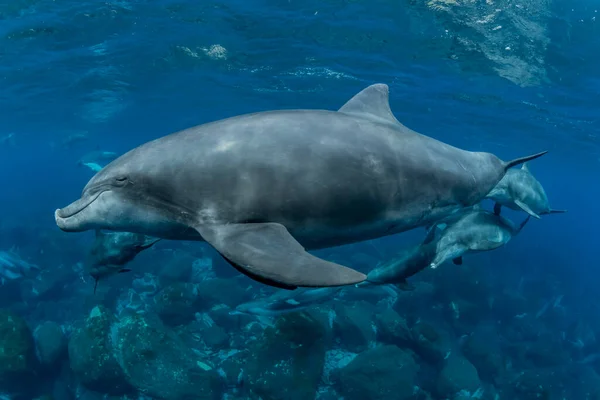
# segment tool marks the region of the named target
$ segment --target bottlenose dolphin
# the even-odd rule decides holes
[[[462,264],[462,255],[493,250],[506,244],[523,229],[531,217],[529,216],[518,226],[508,219],[482,209],[467,214],[457,221],[442,228],[436,225],[432,229],[432,233],[427,236],[424,242],[426,244],[435,239],[436,255],[430,264],[431,268],[435,268],[451,258],[456,265]]]
[[[4,136],[0,137],[0,146],[2,146],[6,145],[12,147],[14,147],[16,143],[15,140],[15,133],[12,132]]]
[[[118,273],[129,272],[130,270],[123,267],[126,264],[130,262],[142,251],[151,247],[162,239],[137,233],[127,232],[102,232],[96,229],[96,237],[91,249],[87,260],[88,272],[95,280],[95,291],[99,280]]]
[[[526,162],[520,169],[509,169],[506,174],[486,197],[495,201],[494,211],[498,216],[501,211],[501,207],[504,206],[514,210],[522,210],[535,218],[540,219],[540,215],[556,213],[565,213],[567,210],[557,210],[550,208],[548,199],[544,189],[540,182],[532,175]]]
[[[78,166],[79,165],[85,166],[90,169],[94,172],[98,172],[106,165],[118,157],[118,154],[114,152],[97,150],[86,154],[80,158],[77,162]]]
[[[403,289],[412,289],[411,285],[405,280],[428,267],[435,268],[451,258],[456,265],[463,264],[462,255],[493,250],[504,245],[520,232],[529,220],[530,215],[518,226],[508,219],[485,210],[477,208],[454,221],[448,220],[434,225],[422,243],[404,256],[376,268],[369,273],[366,281],[361,284],[396,284]]]
[[[339,286],[337,287],[309,288],[303,288],[293,291],[277,292],[270,296],[240,304],[230,314],[234,315],[239,314],[245,314],[257,316],[276,316],[291,312],[303,310],[313,305],[334,299],[334,295],[343,288]]]
[[[319,110],[279,110],[242,115],[190,128],[146,143],[126,153],[103,168],[86,184],[80,199],[54,213],[59,229],[71,232],[99,229],[135,232],[168,239],[206,241],[239,271],[262,283],[282,288],[339,286],[359,283],[367,277],[363,273],[313,256],[307,251],[382,237],[429,224],[458,209],[478,203],[500,180],[511,166],[542,156],[545,152],[505,162],[490,153],[465,151],[412,131],[398,122],[390,110],[388,85],[378,84],[367,87],[337,111]]]
[[[32,277],[33,271],[40,272],[40,267],[34,264],[29,263],[19,256],[13,249],[9,251],[0,251],[0,282],[3,286],[8,281],[18,279],[24,277]]]

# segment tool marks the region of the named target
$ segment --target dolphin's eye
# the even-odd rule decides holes
[[[128,177],[124,176],[119,176],[115,178],[115,184],[120,187],[123,186],[127,185],[129,180],[128,181]]]

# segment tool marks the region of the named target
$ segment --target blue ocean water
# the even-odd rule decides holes
[[[15,398],[99,398],[105,394],[175,399],[221,397],[274,399],[335,398],[358,399],[529,398],[566,399],[600,398],[599,325],[597,321],[598,212],[600,156],[600,34],[598,3],[590,0],[424,0],[238,1],[202,2],[176,1],[73,1],[20,0],[0,3],[0,207],[0,251],[10,251],[41,269],[16,279],[4,279],[0,289],[0,306],[21,317],[32,332],[45,323],[59,324],[69,345],[55,365],[56,374],[41,367],[40,345],[29,366],[0,368],[0,393]],[[336,300],[338,320],[331,322],[334,344],[322,344],[321,334],[311,342],[320,344],[298,358],[295,369],[319,370],[335,351],[381,362],[380,372],[364,371],[371,378],[398,367],[378,358],[377,345],[394,346],[420,371],[405,378],[405,385],[380,382],[381,393],[355,377],[361,366],[333,368],[335,377],[304,381],[275,369],[273,382],[256,372],[276,365],[276,357],[258,351],[278,341],[274,332],[250,327],[255,320],[232,322],[214,314],[222,299],[170,307],[191,311],[182,324],[165,318],[179,311],[147,311],[168,326],[181,355],[189,352],[188,336],[199,333],[201,362],[229,384],[187,389],[158,369],[184,365],[180,355],[167,357],[148,344],[164,367],[149,362],[106,379],[93,357],[80,356],[91,312],[101,303],[112,316],[133,303],[145,310],[171,285],[203,285],[202,259],[217,265],[217,255],[198,243],[160,243],[128,265],[133,271],[101,282],[97,294],[83,269],[94,233],[66,234],[56,227],[53,211],[74,201],[94,172],[77,161],[94,150],[123,153],[143,143],[184,128],[240,114],[273,109],[314,108],[336,110],[359,91],[376,82],[389,85],[391,107],[397,119],[409,128],[463,149],[492,152],[505,160],[549,149],[549,153],[528,166],[545,188],[552,206],[569,212],[531,220],[521,234],[504,248],[466,258],[464,266],[447,265],[422,277],[432,292],[395,294],[404,305],[384,306],[369,297],[350,311],[351,300]],[[368,265],[364,271],[422,240],[423,230],[414,231],[323,253],[342,263]],[[448,352],[407,344],[405,340],[379,337],[386,324],[375,317],[390,308],[407,321],[413,336],[422,318],[448,340]],[[475,356],[463,344],[484,328],[493,330],[499,342],[494,360]],[[229,382],[234,369],[222,354],[235,350],[251,352],[244,380]],[[474,369],[478,384],[447,376],[446,368],[456,353]],[[205,328],[189,327],[209,318],[228,340],[207,344]],[[0,346],[20,348],[30,339],[10,336],[0,317]],[[237,300],[250,300],[244,288],[252,283],[251,296],[267,295],[269,289],[243,278]],[[166,279],[162,270],[176,263],[194,270]],[[230,280],[238,273],[225,264],[215,279]],[[45,377],[39,390],[30,390],[28,374]],[[453,319],[452,308],[465,303],[459,322]],[[170,389],[162,391],[151,386],[151,376]],[[380,333],[372,338],[364,330],[372,323]],[[519,221],[525,214],[503,210],[506,215]],[[18,385],[7,385],[8,377],[19,376]],[[285,317],[277,323],[299,329]],[[473,290],[473,286],[485,281],[487,290]],[[309,332],[326,328],[301,325]],[[120,360],[110,370],[124,369]],[[365,313],[373,320],[360,322]],[[139,289],[150,285],[156,292]]]

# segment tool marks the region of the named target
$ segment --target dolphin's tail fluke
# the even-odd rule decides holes
[[[504,162],[504,169],[507,170],[515,166],[526,162],[540,157],[547,153],[549,151],[544,151],[539,153],[519,158],[506,162]]]

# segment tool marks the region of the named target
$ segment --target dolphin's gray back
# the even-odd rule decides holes
[[[387,229],[398,232],[416,227],[445,215],[446,210],[471,205],[487,194],[504,173],[500,160],[488,153],[475,153],[462,150],[417,133],[399,124],[382,123],[340,112],[313,110],[293,110],[265,112],[240,116],[195,127],[146,143],[113,162],[88,183],[88,187],[103,178],[105,171],[121,170],[129,175],[134,187],[146,187],[157,197],[160,207],[197,223],[244,222],[280,222],[306,246],[313,248],[349,242],[340,232],[363,225],[360,241],[369,236],[365,229],[381,230],[380,222],[389,223]],[[329,237],[324,228],[337,230],[338,243],[323,243],[316,230]]]

